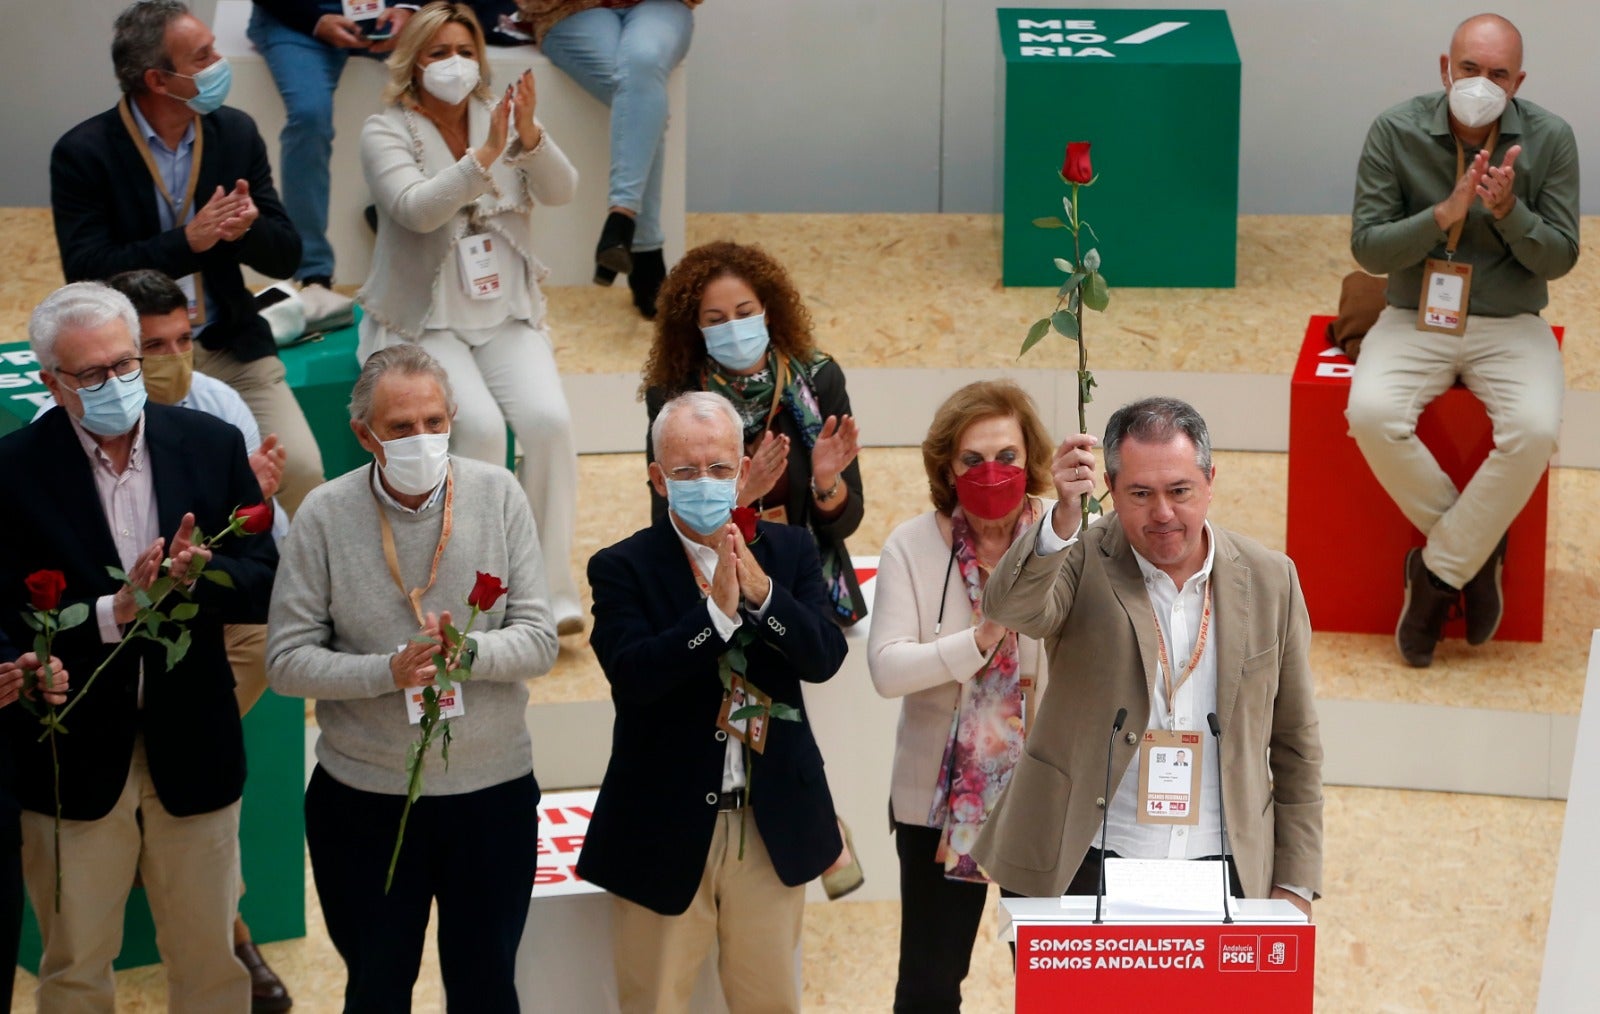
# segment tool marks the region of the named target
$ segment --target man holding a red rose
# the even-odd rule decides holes
[[[1428,537],[1425,548],[1410,550],[1404,562],[1405,602],[1395,635],[1400,654],[1411,666],[1429,666],[1449,610],[1463,604],[1469,645],[1491,640],[1503,614],[1501,583],[1507,530],[1534,490],[1556,446],[1565,380],[1559,347],[1540,312],[1548,302],[1548,282],[1569,273],[1579,256],[1578,155],[1572,130],[1562,119],[1517,95],[1524,79],[1522,35],[1507,19],[1487,13],[1462,22],[1438,63],[1442,90],[1419,96],[1381,113],[1368,133],[1357,171],[1351,246],[1356,260],[1371,274],[1388,274],[1387,305],[1361,344],[1346,412],[1351,432],[1377,478],[1407,518]],[[1495,447],[1464,489],[1459,491],[1415,432],[1423,408],[1459,380],[1480,397],[1492,421]]]
[[[122,911],[136,872],[143,878],[168,976],[173,1011],[247,1010],[251,1001],[250,977],[231,947],[239,894],[239,803],[246,774],[243,739],[223,637],[224,623],[264,621],[277,555],[269,536],[239,534],[207,548],[196,533],[228,529],[234,507],[262,500],[238,430],[209,416],[146,401],[137,314],[126,297],[101,283],[81,282],[60,288],[36,308],[29,322],[29,342],[57,406],[34,423],[0,439],[0,469],[10,476],[49,481],[49,494],[20,490],[0,499],[0,527],[8,536],[8,552],[0,556],[0,630],[13,643],[32,643],[22,613],[55,591],[54,582],[26,579],[39,570],[59,570],[65,582],[58,606],[87,605],[88,621],[55,634],[52,651],[82,682],[68,693],[70,735],[56,735],[61,811],[59,911],[56,904],[55,758],[36,721],[16,707],[0,710],[0,723],[17,765],[14,789],[22,810],[24,880],[44,939],[36,1004],[42,1010],[110,1009],[114,1001],[113,959],[121,947]],[[227,575],[228,586],[201,580],[189,587],[197,614],[184,622],[191,645],[174,666],[158,643],[138,639],[111,658],[140,607],[134,592],[150,588],[168,557],[176,574],[203,558],[206,571]],[[107,665],[91,689],[80,688],[103,662]],[[108,567],[127,572],[127,582],[109,576]]]
[[[578,865],[578,875],[612,892],[613,947],[622,1012],[687,1012],[694,978],[713,941],[718,945],[722,987],[730,1010],[799,1011],[799,993],[791,970],[804,910],[804,884],[825,872],[841,854],[842,842],[817,745],[806,719],[801,684],[831,679],[847,651],[823,581],[815,541],[806,529],[760,522],[753,542],[732,522],[739,484],[751,467],[743,452],[743,423],[730,400],[714,392],[694,391],[667,401],[652,423],[650,481],[669,509],[656,523],[593,556],[587,569],[594,597],[592,644],[610,685],[616,714],[610,760]],[[725,729],[742,685],[770,697],[775,718],[781,704],[793,709],[800,721],[766,721],[763,745],[746,748]],[[745,729],[755,744],[758,716]]]
[[[313,489],[294,518],[273,593],[268,650],[268,680],[279,694],[317,699],[318,758],[305,795],[307,845],[328,933],[349,971],[343,1005],[349,1011],[408,1011],[432,903],[438,901],[440,968],[451,1008],[482,1014],[516,1014],[515,957],[526,921],[536,866],[539,787],[534,777],[525,681],[549,671],[559,650],[541,548],[529,503],[514,475],[502,467],[448,454],[455,404],[444,368],[418,345],[398,344],[374,353],[365,363],[351,395],[351,428],[374,461]],[[420,689],[438,684],[433,655],[448,655],[443,628],[469,628],[477,647],[469,681],[454,681],[453,701],[439,711],[450,738],[448,765],[431,749],[388,887],[386,882],[410,783],[409,753],[419,742]]]

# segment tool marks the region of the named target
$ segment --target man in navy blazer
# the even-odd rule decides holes
[[[38,741],[39,726],[17,708],[0,710],[22,812],[24,880],[44,938],[37,1002],[40,1010],[111,1008],[115,996],[111,962],[121,947],[122,910],[137,870],[143,878],[158,931],[174,1011],[247,1011],[251,1001],[250,977],[233,952],[232,928],[239,888],[238,806],[246,773],[242,733],[223,636],[224,623],[265,623],[277,554],[269,534],[229,536],[208,550],[197,534],[220,532],[236,507],[262,501],[239,430],[207,415],[145,402],[137,341],[138,317],[125,296],[99,283],[73,283],[47,297],[30,318],[29,340],[58,408],[0,441],[0,468],[15,481],[10,495],[0,498],[0,525],[9,547],[0,557],[0,626],[13,643],[32,643],[20,615],[28,608],[27,575],[43,568],[64,572],[63,606],[89,604],[88,621],[57,635],[52,649],[72,674],[66,735],[57,735],[62,825],[60,905],[56,905],[52,746]],[[199,612],[184,623],[192,643],[170,670],[162,646],[138,639],[117,655],[90,689],[89,676],[111,655],[138,608],[136,589],[149,588],[169,557],[171,573],[183,575],[201,558],[228,583],[193,580],[190,595]],[[126,572],[126,583],[108,574],[108,567]]]
[[[670,506],[665,518],[593,556],[587,570],[594,597],[592,644],[609,682],[616,711],[612,753],[578,865],[579,875],[611,892],[615,967],[622,1011],[688,1011],[692,982],[714,942],[718,946],[722,989],[731,1010],[799,1010],[799,992],[791,974],[803,916],[804,885],[832,865],[843,849],[818,747],[806,719],[801,684],[825,682],[836,673],[847,650],[843,635],[832,620],[815,547],[806,530],[764,522],[748,546],[730,519],[738,485],[750,467],[741,445],[742,423],[730,402],[711,392],[690,392],[667,403],[653,422],[650,481]],[[740,737],[757,722],[727,722],[728,713],[754,697],[725,688],[724,677],[742,681],[797,714],[799,721],[766,718],[761,752],[741,746]]]
[[[301,241],[274,188],[265,145],[249,115],[222,105],[232,76],[210,30],[176,0],[144,0],[125,9],[115,21],[111,56],[123,96],[116,106],[77,125],[59,139],[51,154],[51,205],[65,280],[104,280],[123,271],[154,268],[179,281],[190,298],[197,344],[196,367],[236,388],[249,405],[263,435],[276,434],[288,451],[280,499],[291,513],[323,476],[319,448],[285,379],[270,327],[257,311],[240,266],[280,279],[291,276],[301,260]]]

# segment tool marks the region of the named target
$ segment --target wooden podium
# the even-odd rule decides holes
[[[1311,1012],[1313,1005],[1316,930],[1292,904],[1283,900],[1237,899],[1232,903],[1233,924],[1224,924],[1216,917],[1122,916],[1108,903],[1104,923],[1094,924],[1095,899],[1086,895],[1060,898],[1001,899],[1001,904],[1013,920],[1016,944],[1016,1012],[1026,1014],[1092,1009],[1153,1010],[1172,1006],[1193,1014],[1233,1014],[1238,1011]]]

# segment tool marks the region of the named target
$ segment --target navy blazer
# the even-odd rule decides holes
[[[715,631],[679,538],[667,518],[592,556],[587,571],[594,598],[592,644],[608,680],[616,712],[611,756],[578,865],[579,875],[613,893],[665,915],[682,914],[695,895],[705,867],[717,817],[716,794],[721,791],[726,741],[715,725],[724,694],[718,675],[719,659],[727,645]],[[773,699],[805,712],[801,682],[824,683],[837,672],[847,651],[843,634],[832,621],[814,542],[804,528],[763,523],[751,551],[772,581],[772,597],[764,617],[742,616],[758,633],[746,651],[749,680]],[[752,829],[758,829],[780,880],[793,887],[820,876],[837,858],[842,848],[820,752],[805,717],[799,722],[771,720],[764,754],[751,754]]]
[[[227,573],[232,589],[204,580],[196,583],[193,599],[201,611],[186,624],[193,641],[184,659],[169,673],[161,646],[139,639],[122,652],[64,722],[69,734],[59,737],[63,817],[91,821],[107,815],[126,783],[136,733],[143,733],[153,784],[164,807],[178,817],[224,808],[240,797],[245,777],[243,738],[223,636],[224,623],[265,623],[277,556],[270,534],[229,537],[218,544],[208,568]],[[114,646],[102,643],[93,603],[120,586],[106,571],[121,564],[86,455],[64,409],[57,407],[30,425],[0,439],[0,473],[12,477],[13,490],[0,500],[0,527],[9,541],[0,559],[0,627],[15,645],[34,643],[20,616],[29,607],[25,576],[43,568],[63,571],[67,580],[61,607],[85,601],[92,611],[86,623],[57,635],[53,649],[70,671],[72,701]],[[242,435],[235,427],[200,412],[151,404],[145,410],[146,437],[161,536],[170,541],[186,512],[193,512],[202,533],[221,531],[235,507],[261,502],[261,492],[246,457]],[[22,707],[6,707],[0,717],[16,765],[14,793],[24,809],[53,814],[50,744],[37,742],[41,727]],[[144,674],[144,707],[137,700],[141,660]]]
[[[266,149],[253,120],[242,112],[225,106],[200,118],[204,146],[194,198],[197,209],[203,207],[219,186],[230,192],[239,178],[246,181],[260,217],[236,242],[221,241],[202,254],[191,251],[182,227],[161,230],[155,185],[115,106],[75,126],[59,139],[51,153],[51,206],[66,281],[99,280],[133,269],[157,269],[176,279],[200,271],[218,312],[198,340],[205,349],[230,352],[245,362],[277,353],[269,325],[258,313],[239,266],[246,265],[269,277],[288,278],[299,268],[302,243],[274,189]]]

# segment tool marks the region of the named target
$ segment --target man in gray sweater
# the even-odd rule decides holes
[[[536,869],[537,789],[525,720],[526,679],[547,672],[559,651],[536,528],[525,495],[506,469],[447,454],[454,402],[444,370],[422,349],[407,343],[370,356],[351,394],[352,429],[376,461],[333,480],[308,496],[283,544],[270,615],[269,682],[278,693],[317,699],[318,763],[306,792],[306,831],[313,872],[330,937],[348,967],[347,1010],[408,1009],[432,901],[440,902],[439,949],[445,990],[452,1006],[476,1012],[517,1012],[513,969]],[[435,684],[441,629],[465,610],[478,573],[495,576],[510,590],[478,617],[470,683],[455,685],[455,707],[444,709],[451,734],[449,765],[431,749],[389,891],[384,883],[408,788],[407,757],[419,736],[409,691]]]

